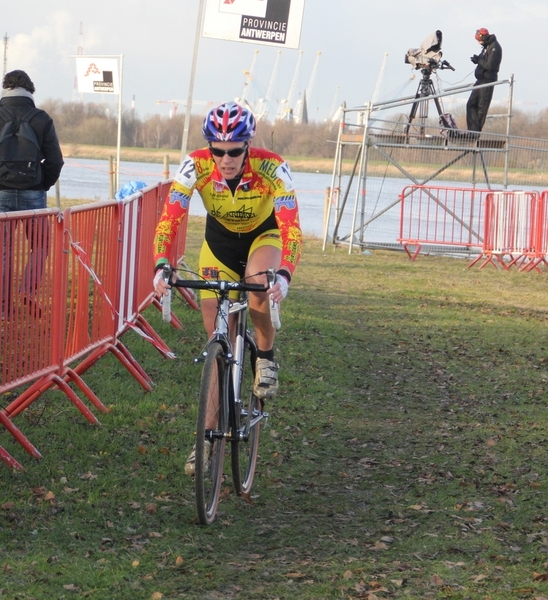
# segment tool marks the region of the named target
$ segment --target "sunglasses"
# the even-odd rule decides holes
[[[221,158],[227,155],[230,157],[235,158],[241,156],[247,149],[247,143],[245,146],[231,149],[229,150],[224,150],[219,148],[213,147],[210,144],[209,149],[212,155],[216,157]]]

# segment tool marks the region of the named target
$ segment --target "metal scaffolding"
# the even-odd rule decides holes
[[[440,181],[458,182],[475,188],[478,184],[489,189],[506,188],[511,183],[510,168],[511,153],[514,146],[523,149],[524,145],[519,143],[513,144],[510,132],[514,78],[487,84],[484,87],[507,86],[505,111],[489,115],[490,119],[502,120],[495,127],[487,128],[481,134],[464,130],[455,130],[442,126],[439,119],[443,111],[443,98],[469,94],[480,86],[467,85],[455,87],[436,93],[433,86],[422,80],[415,95],[389,101],[370,103],[361,107],[342,108],[331,185],[325,211],[323,249],[329,242],[335,245],[348,244],[350,254],[356,244],[362,249],[375,244],[365,233],[373,222],[383,218],[400,203],[399,193],[408,185],[441,184]],[[432,101],[437,109],[436,115],[428,118],[428,104]],[[409,110],[409,114],[402,113],[402,109]],[[498,129],[498,132],[487,131],[487,129]]]

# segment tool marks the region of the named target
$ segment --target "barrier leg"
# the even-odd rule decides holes
[[[0,459],[10,467],[22,471],[24,471],[23,467],[21,466],[19,462],[10,455],[5,449],[0,446]]]
[[[89,409],[85,406],[81,400],[74,391],[70,387],[63,378],[57,375],[54,375],[54,381],[58,386],[68,397],[90,423],[95,424],[100,424],[98,420]]]
[[[138,314],[136,321],[136,325],[149,337],[150,337],[154,346],[159,350],[161,354],[168,358],[175,358],[175,355],[143,316],[142,314]]]
[[[56,374],[51,374],[40,380],[33,385],[5,408],[4,412],[11,417],[17,416],[46,391],[55,385],[67,396],[86,418],[90,422],[94,424],[99,424],[98,420],[84,404],[81,400],[67,383],[64,378]]]
[[[120,361],[128,370],[146,391],[151,391],[153,388],[153,382],[148,375],[134,358],[124,344],[123,345],[118,339],[116,343],[110,349]]]
[[[13,423],[5,413],[0,411],[0,422],[7,430],[26,451],[37,459],[41,459],[42,455],[26,437]],[[6,461],[4,456],[0,456],[5,463]],[[11,457],[11,458],[18,465],[17,461]],[[4,450],[8,457],[11,456]]]
[[[87,385],[76,371],[72,369],[67,369],[66,372],[65,379],[69,379],[73,381],[92,403],[97,409],[104,413],[110,412],[109,411],[100,400],[92,390]]]

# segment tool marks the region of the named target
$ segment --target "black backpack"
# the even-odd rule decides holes
[[[0,117],[6,122],[0,131],[0,185],[4,187],[23,190],[32,188],[42,183],[42,170],[41,166],[42,156],[36,134],[29,122],[40,110],[33,107],[17,120],[9,111],[0,106]]]
[[[453,116],[449,113],[444,113],[439,115],[439,124],[442,128],[440,131],[441,136],[447,139],[448,138],[452,139],[461,137],[461,133],[458,128],[454,120]]]

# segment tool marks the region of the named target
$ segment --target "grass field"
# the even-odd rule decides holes
[[[322,251],[320,241],[307,238],[302,260],[282,310],[283,327],[275,344],[282,367],[280,396],[270,403],[271,420],[263,431],[252,506],[233,496],[228,478],[216,523],[206,528],[196,524],[192,482],[184,474],[184,462],[192,444],[199,370],[192,362],[204,343],[200,317],[181,303],[173,304],[185,327],[180,332],[164,324],[154,307],[144,314],[178,356],[175,360],[164,359],[149,343],[130,332],[122,339],[156,384],[153,392],[144,392],[112,355],[106,356],[83,377],[111,411],[100,417],[101,427],[91,427],[64,396],[50,390],[15,421],[45,456],[36,463],[3,432],[0,443],[25,465],[25,473],[12,472],[0,463],[0,598],[12,599],[88,598],[100,600],[189,599],[451,599],[548,599],[548,422],[547,409],[548,355],[546,274],[471,268],[464,260],[423,256],[412,263],[404,253],[382,251],[349,255],[342,249]],[[195,261],[202,221],[191,220],[188,261]]]

